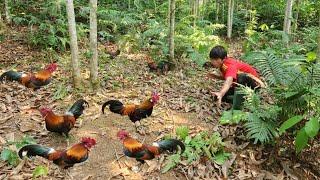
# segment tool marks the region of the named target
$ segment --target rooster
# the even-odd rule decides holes
[[[40,156],[45,158],[51,161],[62,168],[66,169],[73,166],[74,164],[83,162],[87,160],[88,158],[90,148],[94,146],[96,143],[95,139],[90,138],[88,137],[84,137],[86,138],[82,138],[81,142],[72,146],[71,148],[64,150],[56,150],[52,148],[45,147],[37,144],[33,144],[27,145],[21,148],[18,153],[21,159],[26,155],[29,157],[36,156]]]
[[[111,59],[113,59],[119,55],[120,53],[120,51],[115,43],[111,42],[107,42],[105,45],[107,55],[108,54],[109,54]]]
[[[173,70],[175,66],[174,63],[173,63],[169,61],[161,61],[157,63],[150,58],[149,59],[148,57],[147,62],[150,72],[157,72],[157,74],[167,74],[167,72]]]
[[[159,95],[155,92],[153,92],[150,98],[147,99],[139,105],[132,104],[126,105],[122,105],[124,104],[117,100],[110,100],[106,102],[102,105],[102,111],[104,115],[104,110],[106,106],[109,106],[110,111],[114,113],[120,114],[123,116],[128,115],[130,120],[134,123],[138,123],[141,119],[151,116],[153,110],[153,106],[157,103],[159,99]]]
[[[38,72],[34,74],[32,73],[26,74],[21,72],[17,72],[12,70],[5,72],[0,76],[0,81],[2,81],[5,79],[12,81],[17,81],[21,83],[23,85],[34,90],[36,90],[42,87],[43,86],[48,85],[51,81],[51,76],[53,72],[57,69],[57,64],[55,63],[51,63],[53,64],[47,65],[45,69]]]
[[[145,160],[150,160],[161,154],[166,151],[168,151],[172,152],[178,149],[177,147],[179,146],[181,150],[181,153],[183,153],[185,149],[185,145],[180,141],[175,139],[168,139],[153,143],[153,145],[149,145],[143,144],[139,142],[135,139],[131,137],[130,136],[126,131],[122,130],[121,130],[117,133],[117,137],[122,141],[124,148],[124,154],[129,157],[134,158],[138,161],[144,164]]]
[[[77,101],[76,101],[68,111],[63,115],[55,115],[51,109],[47,108],[43,108],[39,109],[41,115],[45,118],[46,128],[48,131],[62,133],[60,134],[65,134],[68,138],[68,135],[69,131],[73,128],[76,120],[82,115],[83,111],[87,106],[88,108],[88,102],[82,99],[81,99]]]

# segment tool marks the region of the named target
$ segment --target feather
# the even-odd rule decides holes
[[[89,106],[88,105],[88,102],[82,99],[81,99],[77,101],[72,105],[72,107],[67,111],[67,115],[68,113],[74,116],[75,118],[76,119],[83,114],[83,112],[86,107],[85,105]]]

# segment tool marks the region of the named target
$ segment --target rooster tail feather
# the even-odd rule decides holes
[[[102,110],[103,114],[104,112],[105,107],[109,105],[109,107],[110,111],[116,113],[121,114],[121,110],[122,110],[124,106],[123,105],[120,101],[116,100],[110,100],[106,102],[102,105]]]
[[[22,77],[22,73],[17,72],[12,70],[5,72],[0,76],[0,81],[2,81],[5,77],[7,80],[14,81],[20,81],[21,77]]]
[[[21,148],[18,153],[20,158],[22,159],[24,154],[22,153],[26,152],[28,157],[35,156],[40,156],[46,158],[48,158],[49,153],[53,152],[55,150],[51,148],[50,148],[35,144],[30,144],[32,145],[27,145]]]
[[[172,139],[167,139],[156,143],[155,145],[159,147],[161,152],[168,150],[168,151],[172,152],[176,150],[177,150],[178,145],[179,146],[181,150],[181,153],[183,153],[185,149],[185,145],[180,140]]]
[[[86,105],[89,106],[88,102],[83,99],[79,99],[81,100],[76,101],[72,106],[67,112],[67,113],[71,113],[76,119],[83,114],[83,112],[86,107]]]

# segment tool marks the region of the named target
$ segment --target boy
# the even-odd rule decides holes
[[[207,75],[212,78],[223,79],[225,80],[224,84],[219,92],[213,92],[213,94],[217,99],[219,108],[221,105],[221,101],[227,102],[229,103],[233,102],[232,109],[239,110],[242,104],[243,100],[243,95],[239,94],[235,91],[236,83],[244,85],[254,89],[261,87],[265,87],[264,83],[260,80],[257,71],[250,65],[235,59],[227,57],[227,52],[224,47],[220,46],[216,46],[211,49],[209,56],[210,56],[211,65],[215,68],[219,69],[221,73],[220,75],[214,74]],[[232,99],[230,99],[230,95],[233,95]]]

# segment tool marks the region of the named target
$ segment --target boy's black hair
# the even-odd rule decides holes
[[[210,59],[215,59],[219,58],[223,60],[224,59],[227,57],[227,52],[223,46],[218,45],[218,46],[213,47],[210,52],[209,57],[210,55]]]

